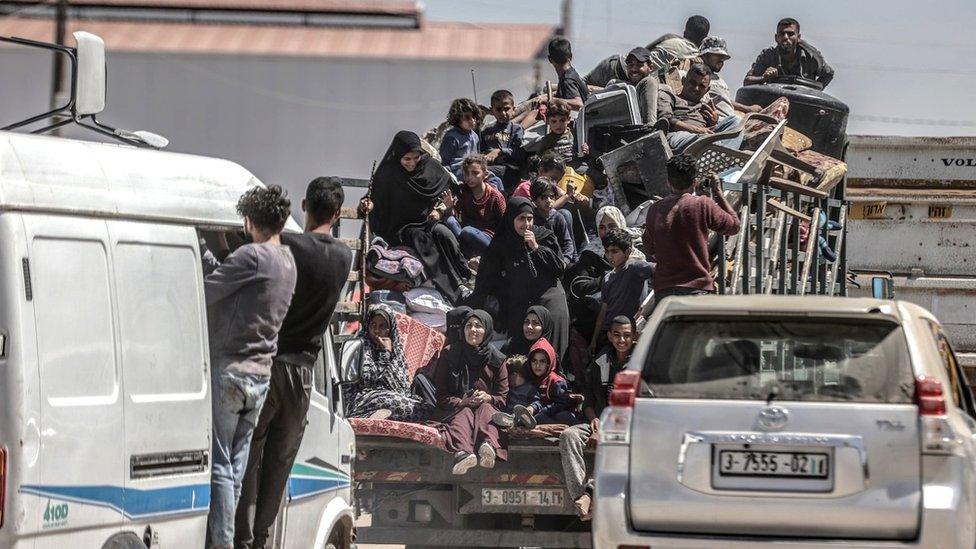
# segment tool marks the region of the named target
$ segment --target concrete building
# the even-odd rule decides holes
[[[321,174],[364,178],[399,128],[422,132],[444,120],[452,98],[473,95],[471,69],[475,70],[478,100],[484,104],[493,90],[504,86],[522,99],[550,70],[545,63],[545,45],[555,29],[550,26],[427,22],[418,3],[396,0],[70,0],[67,44],[74,45],[69,32],[82,29],[101,36],[106,42],[108,65],[108,103],[100,119],[120,128],[149,130],[170,138],[169,150],[224,157],[241,163],[267,183],[280,183],[298,199],[310,179]],[[0,50],[0,126],[47,110],[51,86],[51,54],[5,44]],[[54,7],[50,4],[38,6],[33,0],[13,0],[0,3],[0,35],[52,41],[54,34]],[[99,136],[70,130],[69,135],[95,140]]]

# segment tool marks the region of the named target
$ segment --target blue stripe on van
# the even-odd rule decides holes
[[[165,515],[200,511],[204,512],[209,509],[210,497],[210,484],[197,484],[144,490],[114,486],[53,486],[25,485],[20,488],[21,493],[29,494],[113,509],[130,519],[156,515]]]
[[[340,471],[318,465],[312,460],[306,463],[297,463],[293,465],[288,481],[288,494],[289,500],[301,499],[340,489],[350,485],[350,477]]]
[[[144,490],[114,486],[61,486],[23,485],[19,491],[23,493],[112,509],[121,513],[127,518],[132,519],[154,516],[208,511],[210,502],[210,484],[197,484]],[[348,487],[351,479],[343,473],[310,463],[296,463],[293,467],[287,484],[289,500],[301,499]]]

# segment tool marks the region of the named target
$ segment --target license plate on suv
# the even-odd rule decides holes
[[[564,491],[560,489],[494,489],[484,488],[481,493],[483,506],[517,506],[540,507],[562,507],[564,500]]]
[[[711,483],[712,489],[773,492],[831,492],[834,482],[834,451],[833,447],[812,445],[786,446],[770,444],[713,444],[711,455]]]
[[[788,477],[822,479],[828,478],[830,470],[830,453],[808,452],[786,452],[739,450],[718,450],[717,455],[718,461],[717,466],[719,475],[728,476]]]

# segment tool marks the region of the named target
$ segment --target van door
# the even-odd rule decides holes
[[[129,529],[141,533],[150,524],[163,546],[200,547],[204,545],[210,488],[209,465],[211,431],[206,313],[198,239],[194,228],[131,222],[109,221],[108,226],[117,292],[117,314],[124,388],[124,456],[126,471],[124,506]]]
[[[20,492],[44,499],[41,529],[51,534],[38,537],[36,548],[97,547],[120,529],[124,507],[123,414],[117,336],[113,319],[114,292],[106,224],[101,220],[59,216],[23,215],[27,243],[40,387],[40,443],[38,484],[23,485]]]
[[[328,528],[335,516],[349,507],[348,489],[350,485],[349,469],[351,461],[351,448],[340,446],[344,430],[351,434],[351,428],[342,416],[341,404],[333,374],[337,372],[335,355],[330,334],[326,334],[323,339],[323,347],[317,358],[313,371],[313,387],[305,434],[289,479],[284,526],[285,534],[282,547],[305,549],[320,535],[327,535],[319,528],[326,522],[323,528]]]

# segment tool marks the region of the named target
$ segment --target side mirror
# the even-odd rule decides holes
[[[894,299],[894,287],[893,280],[888,277],[872,277],[872,294],[875,299]]]
[[[99,37],[90,33],[80,31],[72,33],[77,43],[77,57],[78,61],[76,87],[77,92],[76,107],[77,114],[82,116],[97,114],[104,110],[106,101],[106,69],[104,41]]]
[[[355,338],[347,341],[342,344],[340,355],[339,371],[340,383],[349,384],[358,382],[360,378],[360,370],[364,351],[364,347],[361,339]]]

